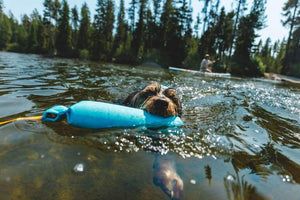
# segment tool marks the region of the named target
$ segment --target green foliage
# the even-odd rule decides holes
[[[49,33],[47,31],[47,27],[44,25],[45,24],[40,22],[38,25],[37,39],[38,41],[39,46],[38,47],[38,52],[41,54],[47,54],[49,52],[48,47],[50,46],[49,43]]]
[[[251,58],[251,62],[249,66],[248,67],[247,69],[246,67],[246,74],[249,74],[250,76],[257,77],[263,77],[266,69],[266,65],[264,65],[260,58]]]
[[[2,14],[0,17],[0,49],[6,49],[7,45],[10,41],[13,33],[12,32],[11,26],[10,22],[8,18],[5,14]]]
[[[263,63],[260,58],[256,57],[254,58],[250,58],[250,60],[244,61],[241,59],[235,59],[238,61],[231,63],[230,72],[233,74],[241,76],[257,77],[261,77],[264,75],[266,68],[266,67]]]
[[[234,22],[233,20],[234,14],[235,13],[231,12],[227,14],[225,13],[225,9],[226,8],[222,7],[220,15],[218,18],[218,20],[215,29],[216,44],[216,48],[218,51],[218,57],[221,59],[225,59],[226,55],[226,51],[228,51],[230,47],[231,43],[232,36],[233,30],[233,26]]]
[[[74,6],[71,10],[71,18],[72,24],[71,22],[72,26],[72,35],[71,39],[72,43],[72,49],[74,49],[74,55],[78,54],[77,53],[78,45],[78,33],[79,15],[77,10],[77,6]]]
[[[121,46],[116,50],[115,54],[115,58],[118,63],[124,63],[131,64],[135,64],[136,62],[135,63],[136,56],[134,55],[133,54],[131,50],[132,36],[128,30],[125,41],[123,45],[119,45]]]
[[[63,0],[63,4],[60,16],[58,23],[58,31],[56,41],[56,46],[57,52],[59,56],[68,57],[70,57],[72,53],[71,52],[71,46],[72,48],[71,41],[71,27],[69,23],[70,19],[70,13],[69,6],[66,0]]]
[[[299,0],[287,0],[286,4],[285,2],[283,9],[284,13],[283,15],[287,18],[283,21],[282,21],[284,26],[288,26],[289,28],[289,33],[286,46],[286,52],[285,56],[283,60],[283,67],[281,71],[281,73],[286,74],[291,70],[291,65],[295,63],[295,61],[299,55],[299,54],[295,57],[296,53],[294,52],[299,52],[300,45],[299,44],[299,37],[300,32],[299,30],[300,22],[299,17],[300,13],[300,9]],[[298,28],[299,29],[294,30],[297,26]],[[300,62],[299,57],[297,62]]]
[[[38,47],[37,33],[38,25],[35,23],[33,23],[30,27],[28,39],[28,51],[32,53],[37,53]]]
[[[81,51],[80,49],[79,58],[85,60],[89,59],[89,51],[86,49],[82,49]]]
[[[113,47],[113,54],[116,55],[120,55],[121,52],[119,51],[123,51],[126,41],[126,30],[125,13],[124,0],[121,0],[120,3],[120,8],[117,21],[117,32],[114,40]]]
[[[136,20],[135,19],[136,11],[136,7],[138,0],[131,0],[130,2],[130,6],[128,10],[128,16],[131,22],[130,26],[131,32],[132,34],[135,29],[135,24]]]
[[[24,27],[23,26],[19,26],[17,32],[17,43],[20,48],[18,48],[20,49],[15,51],[18,52],[27,52],[29,47],[29,43],[28,42],[29,38],[28,37],[28,33]],[[39,42],[35,43],[38,44],[38,43]]]
[[[274,49],[274,50],[276,54],[276,58],[275,56],[273,65],[272,70],[269,71],[276,73],[280,73],[282,69],[282,65],[285,54],[285,43],[286,43],[284,39],[280,44],[281,45]]]
[[[114,17],[114,5],[112,1],[110,0],[98,0],[97,2],[97,6],[95,18],[92,29],[92,33],[93,43],[92,41],[91,58],[94,60],[112,61],[112,45],[113,39]]]
[[[293,76],[300,78],[300,63],[295,63],[297,64],[292,64],[290,71],[286,74],[288,75]]]
[[[145,29],[145,21],[146,15],[145,17],[146,11],[146,6],[147,0],[140,0],[139,19],[137,26],[134,32],[133,31],[132,49],[134,55],[136,55],[136,60],[137,62],[141,61],[142,58],[144,53],[144,45],[145,33],[144,35]]]
[[[25,50],[17,43],[10,43],[7,45],[7,49],[5,50],[12,52],[22,52]]]
[[[77,45],[78,49],[88,49],[90,48],[91,38],[91,32],[90,17],[90,13],[88,7],[86,3],[85,2],[82,6],[81,11],[81,16],[79,28],[78,38]]]
[[[187,68],[198,70],[200,69],[200,64],[202,59],[203,58],[199,56],[198,49],[198,40],[196,39],[192,39],[188,41],[188,46],[189,46],[186,58],[184,59],[183,64],[184,67]]]
[[[257,55],[261,60],[266,67],[266,72],[274,72],[274,63],[275,59],[272,56],[271,52],[272,52],[271,44],[271,40],[269,37],[265,42],[264,46],[261,49],[259,54]]]
[[[231,70],[236,68],[237,72],[233,71],[233,72],[241,75],[252,76],[256,76],[261,75],[259,70],[260,66],[260,62],[256,60],[251,58],[251,53],[254,43],[255,39],[257,36],[255,31],[262,28],[264,19],[265,19],[264,14],[265,9],[264,0],[254,0],[253,5],[251,11],[248,15],[241,18],[239,26],[237,33],[237,37],[236,46],[233,58],[234,65],[233,65]],[[252,63],[255,66],[251,66]]]
[[[0,0],[0,16],[2,16],[3,12],[3,0]]]

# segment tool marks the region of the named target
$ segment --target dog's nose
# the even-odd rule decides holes
[[[161,99],[157,99],[154,103],[154,104],[157,108],[164,109],[168,108],[168,102],[165,100]]]

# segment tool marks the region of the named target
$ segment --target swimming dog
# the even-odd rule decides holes
[[[174,160],[167,156],[165,156],[157,155],[153,166],[154,170],[154,172],[153,181],[155,185],[160,186],[163,191],[173,200],[177,200],[182,199],[183,195],[183,189],[184,185],[182,180],[176,171],[175,164]]]
[[[182,113],[182,105],[177,92],[171,88],[162,87],[158,82],[152,82],[145,86],[141,89],[132,93],[124,100],[122,104],[126,106],[143,109],[150,113],[154,115],[158,115],[164,117],[177,116],[181,117]],[[165,156],[157,155],[153,166],[154,170],[154,174],[153,179],[154,184],[158,186],[172,199],[182,199],[183,189],[183,182],[179,175],[177,174],[174,160],[169,158],[169,156]]]
[[[177,93],[174,89],[170,88],[166,88],[162,87],[159,83],[155,82],[151,82],[151,83],[147,85],[140,90],[136,91],[132,93],[124,100],[123,105],[138,108],[143,109],[150,113],[154,115],[158,115],[163,117],[178,116],[180,117],[182,113],[182,106]]]

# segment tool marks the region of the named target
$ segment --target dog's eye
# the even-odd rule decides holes
[[[176,98],[177,96],[177,92],[175,90],[171,89],[167,89],[164,91],[164,95],[170,98]]]
[[[143,94],[146,96],[147,96],[147,97],[156,95],[157,94],[153,91],[147,91]]]

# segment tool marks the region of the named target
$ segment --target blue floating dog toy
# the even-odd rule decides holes
[[[113,104],[100,102],[90,101],[82,101],[73,105],[68,108],[64,106],[55,106],[45,111],[42,118],[42,121],[60,121],[66,116],[67,120],[69,124],[80,128],[95,129],[107,128],[120,127],[136,127],[143,126],[151,128],[182,126],[183,124],[182,120],[176,116],[165,118],[160,116],[152,115],[145,111],[140,109]]]

